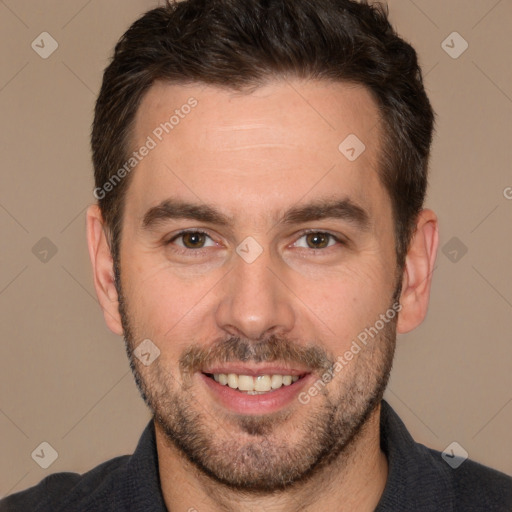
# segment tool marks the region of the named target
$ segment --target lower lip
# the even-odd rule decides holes
[[[278,389],[264,394],[250,395],[231,388],[227,385],[222,385],[204,374],[200,373],[199,376],[213,394],[215,399],[224,407],[234,412],[242,414],[267,414],[278,411],[289,405],[294,401],[298,401],[298,396],[302,389],[308,385],[315,377],[311,374],[306,375],[295,382],[288,386],[282,386]]]

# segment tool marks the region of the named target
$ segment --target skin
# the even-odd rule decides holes
[[[208,460],[229,467],[246,446],[262,447],[260,454],[277,464],[294,455],[295,445],[315,449],[322,414],[337,407],[342,438],[352,420],[360,419],[370,393],[378,387],[386,357],[392,357],[395,335],[412,330],[422,322],[426,314],[438,242],[437,218],[431,210],[421,210],[403,271],[398,274],[402,285],[399,315],[317,395],[304,405],[295,400],[272,414],[235,414],[216,399],[197,371],[188,376],[180,371],[179,360],[192,345],[204,351],[234,336],[253,344],[272,336],[289,341],[301,350],[311,345],[331,358],[344,354],[358,334],[389,309],[397,282],[395,245],[390,198],[380,182],[376,168],[380,129],[376,103],[363,87],[337,83],[276,80],[246,95],[203,85],[154,84],[142,102],[135,120],[133,148],[141,147],[149,134],[193,95],[199,105],[136,166],[128,189],[120,252],[124,318],[119,311],[119,298],[113,278],[113,264],[100,211],[94,204],[87,213],[87,234],[97,294],[110,330],[127,338],[129,353],[143,340],[149,338],[160,349],[160,357],[147,368],[131,357],[134,370],[153,408],[172,419],[164,401],[172,396],[208,431]],[[236,489],[209,476],[174,444],[162,422],[155,421],[162,492],[168,509],[279,511],[312,510],[374,510],[385,487],[388,463],[379,445],[380,405],[375,406],[344,444],[330,450],[337,455],[285,488],[269,492]],[[335,197],[349,199],[369,213],[367,229],[343,219],[331,218],[284,225],[276,221],[289,208]],[[147,211],[169,197],[212,206],[233,219],[232,227],[185,219],[169,219],[144,230],[142,223]],[[338,145],[351,133],[363,141],[367,149],[352,163],[339,152]],[[207,232],[206,246],[198,250],[185,247],[183,238],[164,243],[189,227]],[[250,235],[264,250],[250,265],[238,255],[235,248]],[[327,247],[313,249],[304,234],[305,229],[330,233],[347,241],[344,245],[330,238]],[[244,469],[254,472],[263,468],[255,458]],[[249,433],[248,425],[261,427],[263,433]],[[287,368],[294,368],[294,361],[283,361]]]

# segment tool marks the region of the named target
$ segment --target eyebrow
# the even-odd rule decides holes
[[[370,216],[367,210],[347,198],[343,199],[329,199],[317,200],[305,205],[292,207],[276,220],[275,224],[291,225],[326,219],[338,219],[346,221],[362,231],[367,231],[370,226]],[[200,204],[169,198],[148,210],[143,217],[142,224],[143,228],[149,230],[168,220],[179,219],[186,219],[213,224],[224,227],[232,228],[234,224],[234,219],[219,211],[215,208],[206,204]]]

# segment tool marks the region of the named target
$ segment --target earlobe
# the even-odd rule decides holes
[[[98,300],[102,308],[107,325],[115,334],[122,335],[123,331],[118,306],[118,297],[114,279],[113,261],[108,241],[105,232],[103,219],[99,208],[96,204],[90,206],[87,211],[86,226],[88,246],[93,272],[94,284]]]
[[[424,209],[419,213],[416,225],[416,230],[411,241],[406,258],[400,301],[402,306],[397,325],[397,331],[402,334],[412,330],[421,324],[427,314],[433,272],[436,258],[439,239],[437,217],[432,210]]]

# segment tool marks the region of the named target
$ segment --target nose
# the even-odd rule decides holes
[[[221,296],[216,312],[216,320],[219,327],[234,336],[238,336],[255,341],[271,335],[283,335],[291,331],[295,322],[295,313],[293,307],[293,294],[286,285],[286,278],[283,268],[276,264],[272,265],[268,251],[264,251],[255,261],[248,263],[241,257],[235,255],[234,268],[226,276],[222,288]]]

